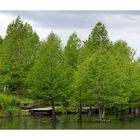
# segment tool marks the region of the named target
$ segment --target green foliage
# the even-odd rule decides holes
[[[31,99],[27,98],[22,98],[21,103],[22,104],[33,104],[35,102]]]
[[[9,117],[20,116],[21,115],[21,111],[20,108],[19,108],[15,106],[7,106],[7,109],[6,107],[4,111],[3,111],[6,116]]]
[[[64,52],[65,58],[64,58],[68,66],[68,67],[72,67],[73,69],[77,67],[78,60],[79,50],[81,46],[81,42],[76,33],[74,33],[69,37],[66,47],[64,48]]]
[[[38,60],[37,58],[36,62],[29,75],[28,80],[30,84],[31,89],[29,89],[31,93],[30,95],[34,98],[37,98],[45,100],[50,100],[55,99],[56,101],[61,99],[64,96],[65,78],[66,80],[65,75],[64,64],[62,58],[62,53],[61,44],[60,40],[58,36],[52,32],[48,37],[46,41],[44,42],[42,47],[38,55]]]
[[[66,113],[64,108],[62,107],[64,106],[56,106],[55,109],[56,113]]]
[[[86,40],[85,44],[90,50],[91,51],[96,50],[94,49],[109,47],[110,41],[108,35],[108,33],[105,26],[102,22],[97,22],[95,26],[92,30],[89,36],[87,42]]]
[[[114,107],[120,109],[122,106],[126,108],[130,107],[132,108],[140,105],[140,59],[134,60],[135,52],[128,46],[127,42],[120,40],[113,42],[109,39],[107,30],[104,24],[99,21],[92,30],[87,40],[82,42],[78,37],[76,33],[71,34],[64,49],[59,36],[51,32],[47,39],[40,42],[37,34],[33,31],[32,27],[27,23],[25,23],[18,17],[10,23],[7,28],[7,33],[5,37],[0,39],[0,90],[5,93],[0,95],[0,108],[7,116],[14,116],[20,112],[19,110],[20,104],[28,103],[32,105],[34,99],[40,99],[45,101],[44,105],[58,105],[62,107],[56,108],[56,112],[74,112],[78,110],[78,106],[92,106],[102,108],[110,108]],[[11,94],[21,95],[23,94],[33,99],[22,98],[20,99]]]
[[[78,112],[78,104],[79,106],[78,102],[74,101],[76,100],[71,100],[71,101],[68,107],[64,108],[65,111],[69,113],[73,113]]]
[[[10,95],[6,95],[5,93],[1,93],[0,98],[0,109],[4,109],[8,106],[15,106],[20,107],[20,103],[21,103],[20,99],[14,96]]]
[[[81,100],[85,101],[84,102],[84,104],[86,100],[89,104],[90,106],[90,102],[93,103],[99,102],[100,99],[104,99],[107,98],[108,94],[110,95],[112,91],[113,86],[112,83],[117,79],[113,79],[113,73],[115,77],[116,75],[116,71],[115,73],[113,58],[111,54],[108,50],[104,49],[97,50],[99,51],[95,53],[90,56],[84,62],[79,65],[78,70],[76,73],[75,78],[75,84],[78,91],[80,91],[77,97],[78,98]]]
[[[69,104],[69,100],[70,100],[74,92],[75,92],[72,87],[72,83],[74,82],[74,75],[75,71],[77,68],[77,66],[79,62],[78,63],[79,59],[79,56],[81,44],[81,40],[78,37],[76,33],[72,33],[74,34],[71,34],[66,45],[66,46],[63,51],[64,53],[64,58],[63,56],[65,67],[65,71],[66,73],[65,78],[66,76],[65,84],[66,86],[65,91],[66,95],[64,103],[65,105],[66,103]]]
[[[133,49],[128,46],[127,42],[126,42],[122,40],[117,40],[119,41],[114,42],[112,50],[112,54],[113,52],[115,56],[119,58],[117,59],[121,59],[119,60],[123,59],[127,59],[127,61],[130,61],[128,62],[133,61],[135,53]]]
[[[0,98],[0,111],[1,109],[0,114],[1,114],[0,117],[6,117],[19,116],[21,112],[20,106],[21,102],[22,101],[18,98],[14,96],[10,95],[6,95],[5,93],[1,93]]]
[[[109,38],[108,36],[108,32],[105,26],[102,22],[97,22],[95,26],[92,30],[90,34],[89,35],[88,39],[85,41],[80,50],[79,58],[79,62],[81,63],[92,54],[101,49],[107,48],[105,49],[111,50],[113,46],[113,44]]]
[[[9,24],[7,29],[7,33],[4,39],[3,40],[2,45],[0,51],[1,54],[0,59],[0,82],[2,87],[6,87],[6,91],[14,92],[18,95],[23,94],[25,84],[25,80],[27,73],[32,66],[36,57],[36,55],[39,45],[39,38],[35,32],[33,32],[32,27],[27,23],[23,23],[23,21],[19,18],[21,17],[17,17],[16,19],[12,21],[13,22]]]

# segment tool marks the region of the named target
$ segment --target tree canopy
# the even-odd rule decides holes
[[[98,108],[99,110],[100,119],[104,118],[106,109],[109,108],[117,108],[118,110],[134,108],[140,107],[140,59],[134,59],[135,51],[123,40],[119,40],[114,42],[109,39],[107,28],[105,26],[102,22],[97,22],[89,35],[88,39],[84,41],[80,40],[76,33],[71,33],[64,48],[59,36],[52,32],[48,35],[47,39],[40,41],[39,37],[35,31],[33,31],[32,26],[17,17],[17,18],[8,25],[5,38],[0,37],[0,86],[3,93],[14,94],[17,96],[23,96],[25,95],[33,99],[41,99],[43,100],[53,107],[53,111],[55,115],[55,105],[62,105],[65,107],[76,105],[80,109],[80,113],[82,113],[82,106],[93,106]]]

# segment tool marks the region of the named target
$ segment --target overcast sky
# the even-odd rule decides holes
[[[122,39],[128,42],[129,46],[133,48],[133,49],[137,51],[136,56],[136,57],[140,56],[140,11],[0,11],[0,34],[3,38],[5,36],[6,32],[7,25],[14,19],[18,16],[19,16],[25,21],[32,25],[33,29],[37,32],[41,39],[45,39],[50,32],[53,31],[60,36],[61,39],[63,44],[65,45],[68,38],[71,33],[76,32],[80,38],[80,39],[85,40],[88,36],[92,28],[95,26],[96,22],[100,21],[104,23],[107,28],[109,36],[112,41],[115,41],[119,39]]]

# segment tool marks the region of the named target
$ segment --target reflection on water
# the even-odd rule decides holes
[[[117,120],[115,117],[111,116],[110,115],[111,123],[95,123],[93,120],[97,118],[96,116],[83,115],[82,117],[82,121],[78,119],[80,118],[75,114],[73,115],[58,115],[57,117],[57,121],[52,121],[50,116],[38,117],[19,117],[10,119],[6,118],[4,118],[0,119],[0,129],[140,129],[140,118],[136,118],[132,119],[131,120],[127,119],[124,121]]]
[[[57,123],[57,121],[55,120],[51,120],[52,129],[56,129]]]

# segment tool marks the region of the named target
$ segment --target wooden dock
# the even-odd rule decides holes
[[[45,108],[37,108],[29,109],[29,112],[31,112],[31,115],[35,116],[39,116],[50,115],[52,114],[52,107],[47,107]]]

